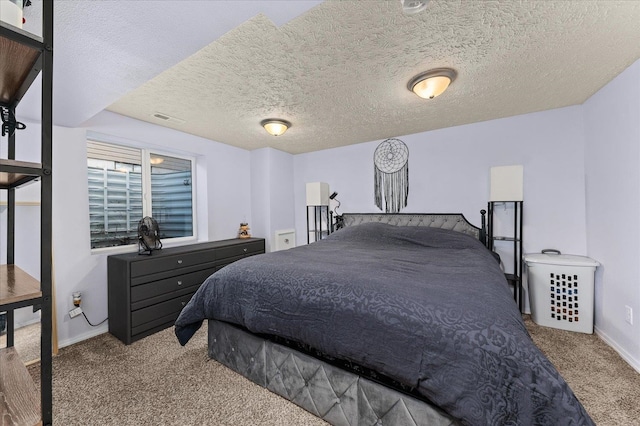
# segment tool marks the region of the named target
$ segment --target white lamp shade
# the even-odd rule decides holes
[[[22,29],[23,13],[22,1],[16,1],[2,0],[0,3],[0,20]]]
[[[312,183],[306,183],[306,206],[329,206],[329,184],[322,182],[314,182]]]
[[[507,166],[491,167],[490,172],[490,196],[489,201],[523,201],[523,165],[514,165],[512,166]]]

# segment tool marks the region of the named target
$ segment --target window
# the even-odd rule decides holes
[[[194,159],[176,156],[153,151],[88,140],[87,151],[91,245],[92,249],[133,244],[137,243],[137,228],[139,220],[146,216],[151,216],[158,222],[161,239],[194,237]]]

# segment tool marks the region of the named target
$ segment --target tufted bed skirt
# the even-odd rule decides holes
[[[445,426],[458,424],[439,409],[425,402],[360,376],[288,347],[252,334],[230,324],[215,320],[208,320],[209,357],[241,374],[255,383],[283,397],[333,425],[340,426],[371,425],[418,426]]]

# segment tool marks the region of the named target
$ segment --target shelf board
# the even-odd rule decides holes
[[[42,172],[41,164],[37,163],[28,162],[13,160],[0,159],[0,189],[6,189],[18,187],[25,184],[33,181],[37,179],[41,176]]]
[[[41,298],[42,294],[39,281],[16,266],[10,264],[0,265],[0,308],[5,305]]]
[[[14,347],[10,347],[0,349],[0,389],[0,419],[14,425],[42,425],[41,414],[40,396],[34,383],[24,364]]]
[[[495,236],[494,235],[493,240],[498,241],[520,241],[518,238],[501,236]]]
[[[39,59],[42,51],[42,42],[35,37],[24,31],[1,22],[0,27],[2,37],[0,37],[0,103],[7,105],[14,105],[18,103],[24,94],[31,85],[40,71]]]

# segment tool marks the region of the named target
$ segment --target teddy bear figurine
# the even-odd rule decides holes
[[[251,234],[249,232],[250,227],[249,229],[248,223],[240,223],[240,227],[238,233],[238,238],[250,238],[251,236]]]

